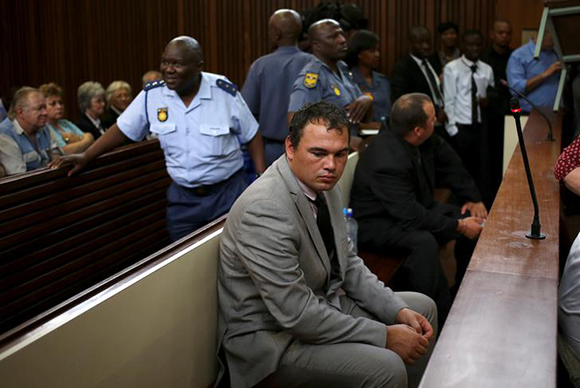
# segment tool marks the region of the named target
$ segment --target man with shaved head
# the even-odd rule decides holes
[[[260,124],[260,131],[264,139],[266,166],[270,165],[284,153],[284,140],[288,134],[286,116],[290,93],[295,79],[308,60],[312,55],[303,52],[297,47],[297,42],[302,29],[301,17],[296,11],[288,9],[280,9],[271,16],[268,27],[269,41],[274,52],[257,59],[251,66],[242,90],[242,94],[248,106]]]
[[[203,52],[198,42],[191,37],[182,36],[172,40],[166,47],[161,57],[160,70],[164,80],[148,84],[118,119],[116,123],[84,153],[65,157],[52,164],[55,168],[68,163],[75,165],[68,175],[75,174],[98,156],[131,140],[139,141],[152,132],[156,135],[165,154],[167,170],[173,181],[167,192],[167,226],[170,236],[174,241],[192,232],[227,212],[235,200],[246,187],[242,169],[243,161],[240,143],[247,143],[258,173],[265,171],[262,139],[258,129],[258,124],[235,86],[223,76],[200,71],[203,65]]]
[[[345,109],[351,124],[351,135],[356,135],[356,129],[361,121],[368,121],[371,116],[372,99],[368,96],[364,95],[350,74],[347,65],[343,60],[347,52],[346,40],[342,29],[337,21],[330,19],[323,19],[311,25],[308,32],[313,56],[299,74],[294,84],[288,109],[288,116],[290,121],[293,113],[309,102],[325,101],[333,103]],[[351,141],[351,146],[357,144]]]

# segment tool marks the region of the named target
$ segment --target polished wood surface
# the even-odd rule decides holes
[[[559,216],[559,185],[553,175],[553,166],[560,152],[561,116],[545,111],[553,122],[555,142],[546,142],[547,126],[537,112],[533,112],[524,130],[524,135],[539,203],[542,231],[547,236],[545,240],[531,240],[523,236],[529,232],[533,216],[533,207],[519,148],[515,151],[472,258],[466,274],[424,376],[421,387],[554,387],[556,383],[556,358]]]

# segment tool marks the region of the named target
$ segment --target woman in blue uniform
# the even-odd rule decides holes
[[[360,30],[351,37],[348,42],[348,52],[346,61],[350,68],[355,82],[364,94],[368,95],[373,101],[373,117],[372,121],[386,123],[391,110],[390,91],[390,82],[386,76],[375,71],[378,67],[380,62],[379,39],[377,35],[370,31],[366,30]]]

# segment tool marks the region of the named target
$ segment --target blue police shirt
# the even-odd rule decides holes
[[[339,61],[337,65],[340,76],[333,72],[329,67],[313,55],[298,76],[293,87],[288,108],[288,112],[295,112],[307,103],[311,102],[324,101],[331,102],[339,106],[344,107],[349,104],[362,95],[362,92],[352,79],[347,66],[343,61]]]
[[[511,55],[508,62],[507,73],[507,81],[510,86],[524,95],[537,106],[545,106],[552,107],[554,103],[557,92],[560,73],[553,74],[532,91],[527,94],[525,90],[526,81],[542,73],[553,63],[559,59],[553,49],[541,51],[538,61],[534,59],[535,44],[531,39],[529,43],[515,50]],[[523,99],[520,101],[521,109],[526,112],[531,112],[532,106]],[[515,93],[511,93],[516,97]]]
[[[25,165],[27,171],[34,170],[46,166],[50,159],[51,150],[58,151],[56,141],[52,138],[49,130],[46,126],[38,130],[35,134],[37,149],[33,146],[23,128],[18,124],[17,120],[12,121],[7,117],[0,125],[0,137],[5,136],[12,139],[18,146],[20,154],[16,155],[7,155],[21,166]],[[22,168],[20,166],[16,172],[25,172],[19,170]]]
[[[390,98],[391,88],[389,79],[384,75],[375,71],[372,71],[372,85],[368,85],[365,80],[359,72],[357,67],[352,70],[353,79],[362,91],[362,93],[367,95],[373,100],[373,116],[372,121],[386,123],[386,122],[391,110],[391,102]]]
[[[118,127],[127,137],[134,141],[140,141],[151,132],[156,134],[164,151],[168,173],[177,184],[186,187],[195,187],[214,184],[225,180],[242,168],[243,160],[240,144],[249,142],[257,134],[258,124],[237,89],[224,76],[202,72],[200,89],[187,108],[177,93],[164,85],[142,91],[117,120]]]
[[[275,51],[256,60],[251,66],[241,92],[243,97],[252,113],[258,118],[261,133],[266,138],[282,142],[288,134],[287,119],[287,111],[290,94],[295,80],[299,73],[308,61],[312,55],[301,51],[297,46],[285,46],[279,48]]]

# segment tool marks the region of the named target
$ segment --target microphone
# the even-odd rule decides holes
[[[510,101],[510,108],[514,117],[521,151],[526,173],[527,179],[534,208],[534,216],[531,228],[531,232],[525,235],[527,238],[534,239],[546,239],[545,235],[541,233],[541,227],[539,219],[539,208],[528,159],[520,119],[520,115],[521,109],[519,100],[513,96]]]
[[[553,134],[552,126],[550,120],[540,111],[541,110],[525,96],[514,88],[510,87],[507,81],[501,78],[500,83],[514,93],[519,97],[527,102],[544,118],[547,123],[549,128],[547,140],[550,141],[554,141]],[[511,105],[511,100],[510,103]]]

